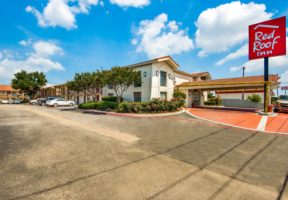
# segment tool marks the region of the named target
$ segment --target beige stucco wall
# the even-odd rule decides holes
[[[242,99],[242,93],[227,93],[223,94],[219,94],[220,98],[223,99]],[[264,100],[264,94],[263,92],[261,93],[245,93],[244,96],[245,101],[249,95],[250,96],[254,94],[259,95],[262,99],[262,103]],[[218,96],[218,94],[215,95]]]
[[[191,77],[176,73],[173,70],[166,62],[163,62],[159,63],[154,63],[150,65],[143,66],[135,68],[136,71],[141,71],[142,77],[142,86],[140,87],[135,87],[133,86],[129,87],[128,91],[124,93],[123,98],[127,101],[134,101],[134,92],[141,92],[142,98],[142,102],[145,101],[149,101],[153,99],[154,98],[160,98],[160,92],[166,92],[167,94],[167,99],[169,100],[172,98],[175,86],[176,85],[184,82],[188,82],[193,81]],[[160,71],[165,71],[167,74],[167,84],[165,87],[161,86],[160,85]],[[114,96],[116,96],[114,91],[113,90],[108,88],[109,87],[104,87],[103,90],[103,96],[108,96],[109,93],[113,93]],[[144,77],[144,72],[146,72],[146,77]],[[157,77],[157,73],[158,71],[158,75]],[[176,82],[173,81],[175,80]]]
[[[145,65],[147,66],[143,66],[135,68],[135,71],[141,71],[141,80],[142,82],[141,87],[134,87],[134,85],[129,87],[127,91],[123,94],[123,97],[125,101],[134,101],[134,92],[141,92],[141,97],[142,101],[148,101],[150,100],[151,88],[151,82],[152,66],[150,65]],[[104,87],[102,91],[103,91],[103,96],[108,96],[109,93],[113,93],[114,96],[117,96],[116,95],[113,89],[109,89],[108,87]],[[146,77],[144,77],[144,72],[146,72]]]

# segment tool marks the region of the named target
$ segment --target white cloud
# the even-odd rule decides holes
[[[244,44],[246,45],[241,46],[238,50],[229,54],[225,57],[217,62],[216,65],[222,65],[227,62],[244,56],[248,56],[248,44]]]
[[[51,59],[52,55],[53,56],[63,55],[63,50],[54,43],[52,42],[38,41],[33,44],[33,51],[29,53],[27,57],[23,59],[16,59],[12,57],[8,57],[4,56],[2,60],[0,60],[0,80],[4,82],[10,81],[13,77],[13,75],[19,71],[24,70],[31,72],[32,71],[37,71],[48,72],[52,70],[56,70],[58,71],[65,70],[61,63],[58,62]]]
[[[102,8],[103,7],[105,6],[105,3],[102,1],[100,1],[99,4]]]
[[[18,44],[22,46],[28,46],[29,45],[29,41],[27,40],[28,41],[24,40],[21,40],[21,42],[20,40]]]
[[[133,38],[131,41],[132,46],[133,45],[137,45],[138,43],[137,39]]]
[[[135,37],[132,41],[133,44],[137,46],[137,52],[144,52],[150,58],[152,58],[166,55],[179,54],[183,52],[187,52],[193,48],[193,41],[189,37],[187,33],[187,29],[183,30],[179,30],[179,24],[175,21],[168,21],[168,15],[163,13],[151,20],[144,20],[140,22],[140,25]]]
[[[76,14],[87,14],[89,13],[89,9],[91,9],[91,6],[95,6],[100,2],[97,0],[50,0],[44,8],[42,13],[35,8],[31,6],[27,6],[26,8],[26,12],[31,12],[37,18],[38,24],[39,26],[44,27],[54,27],[59,26],[64,28],[68,30],[77,28],[76,21]],[[74,3],[77,2],[77,4],[72,6],[71,3]]]
[[[287,85],[288,81],[288,71],[284,72],[282,75],[281,73],[281,77],[280,82],[283,83],[285,84],[283,85]]]
[[[3,56],[2,52],[0,52],[0,62],[2,60]]]
[[[215,8],[211,8],[204,11],[200,14],[197,20],[196,24],[197,28],[196,35],[196,45],[202,50],[197,54],[201,57],[211,53],[217,53],[226,51],[233,47],[242,43],[247,40],[248,36],[248,26],[255,23],[270,19],[273,14],[266,12],[266,8],[265,4],[257,4],[253,2],[246,4],[239,1],[234,1],[234,2],[223,4]]]
[[[258,60],[254,60],[248,61],[242,65],[237,67],[231,67],[230,70],[231,72],[240,71],[243,65],[244,66],[246,67],[246,72],[250,73],[253,72],[263,72],[264,68],[264,60],[262,59],[256,59]],[[275,69],[281,70],[285,69],[288,65],[288,56],[280,56],[278,57],[273,57],[269,58],[269,67]]]
[[[150,4],[150,0],[110,0],[110,1],[111,4],[115,4],[121,7],[126,7],[124,8],[131,7],[142,7],[146,6]]]
[[[62,55],[63,53],[63,52],[62,48],[58,47],[55,43],[51,42],[43,41],[37,41],[33,46],[35,53],[33,55],[36,57],[42,57],[46,58],[55,55]]]
[[[233,72],[241,70],[242,66],[245,66],[248,73],[251,72],[263,72],[263,69],[264,63],[263,59],[255,59],[257,60],[252,60],[248,61],[242,65],[237,67],[231,67],[230,70],[231,71]],[[274,69],[277,68],[278,70],[282,70],[288,67],[288,57],[286,54],[285,56],[281,56],[273,57],[269,58],[269,66]],[[286,48],[288,52],[288,36],[286,39]],[[248,52],[246,52],[246,56],[248,57]]]

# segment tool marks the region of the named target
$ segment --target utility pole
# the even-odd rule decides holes
[[[245,76],[245,71],[246,67],[244,66],[243,65],[242,70],[243,70],[242,75],[243,79]],[[245,100],[244,95],[244,90],[242,90],[242,100]]]

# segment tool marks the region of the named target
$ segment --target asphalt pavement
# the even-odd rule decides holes
[[[0,105],[0,199],[7,200],[25,199],[46,200],[55,199],[84,200],[105,199],[110,200],[165,199],[183,199],[192,200],[196,199],[241,200],[255,199],[280,200],[288,199],[287,173],[288,169],[288,137],[283,135],[271,134],[234,128],[215,124],[190,117],[184,113],[179,115],[158,117],[128,117],[86,113],[81,111],[67,110],[26,105]]]

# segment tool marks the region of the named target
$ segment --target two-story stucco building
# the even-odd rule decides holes
[[[176,85],[178,85],[185,82],[189,82],[205,80],[210,80],[211,76],[208,72],[194,73],[190,74],[179,70],[179,66],[169,55],[164,57],[158,58],[151,60],[127,66],[133,68],[141,74],[141,79],[142,85],[137,85],[131,86],[128,90],[123,96],[124,100],[131,101],[148,101],[157,98],[169,100],[171,99]],[[103,88],[103,96],[115,96],[115,92],[111,89],[110,90],[109,87]]]
[[[170,100],[171,99],[176,85],[186,82],[193,82],[197,81],[210,80],[211,76],[208,72],[194,73],[191,74],[183,71],[179,70],[179,66],[170,56],[166,56],[126,66],[124,67],[130,67],[141,73],[141,85],[133,85],[128,88],[128,91],[123,94],[124,101],[138,102],[142,102],[149,101],[155,98],[158,98]],[[61,96],[68,99],[73,100],[79,104],[88,101],[92,100],[92,96],[86,95],[83,91],[78,93],[73,91],[69,91],[65,84],[60,85],[52,86],[42,88],[40,93],[41,97],[52,96]],[[101,92],[97,93],[98,100],[101,100],[101,96],[115,96],[115,93],[113,89],[109,88],[109,86],[105,86]]]

